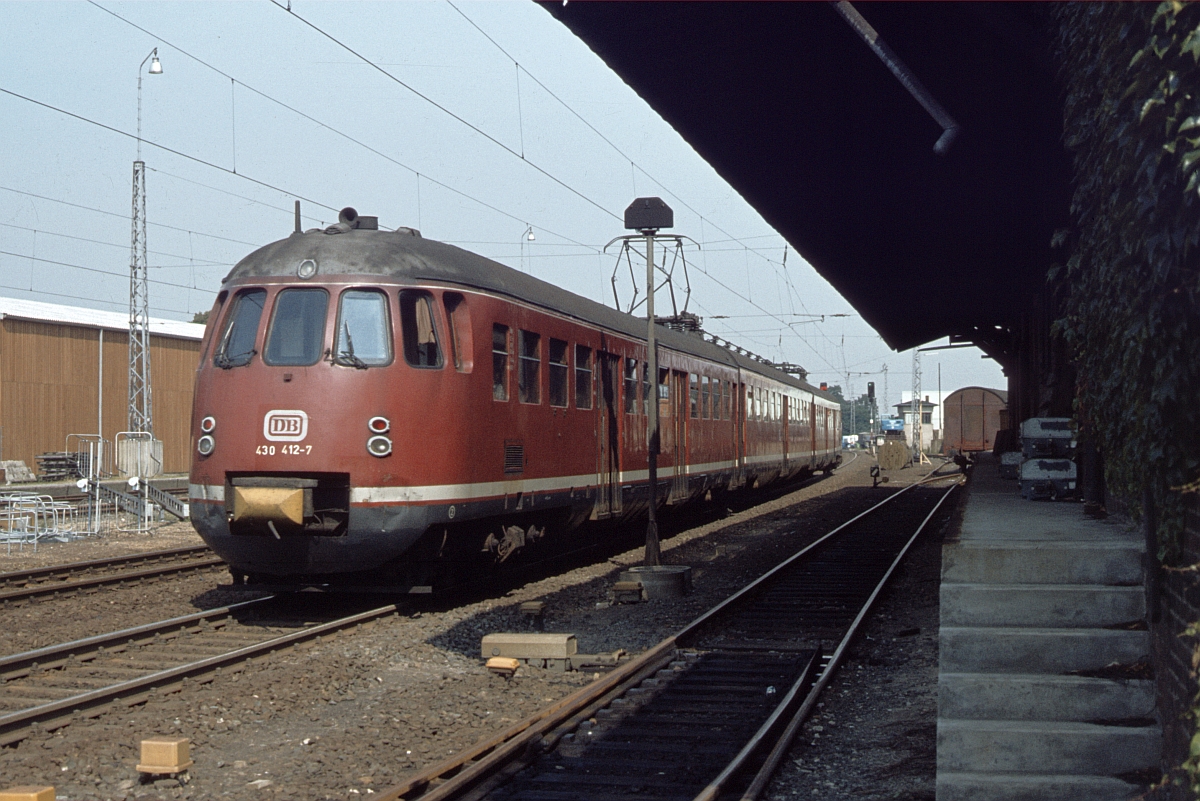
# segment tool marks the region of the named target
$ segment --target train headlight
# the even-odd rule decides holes
[[[390,422],[387,418],[380,416],[374,416],[368,422],[368,427],[373,434],[385,434],[389,432],[390,428]]]
[[[377,457],[385,457],[391,454],[392,450],[392,442],[387,436],[377,435],[369,438],[367,442],[367,449],[370,454]]]
[[[215,439],[210,435],[207,434],[201,437],[200,437],[197,443],[197,449],[201,456],[208,456],[212,454],[215,449]]]
[[[214,417],[210,415],[203,418],[200,424],[201,431],[206,434],[210,433],[215,429],[216,421]]]

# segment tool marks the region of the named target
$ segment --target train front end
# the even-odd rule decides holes
[[[193,457],[189,490],[193,525],[205,541],[230,565],[235,581],[279,588],[411,589],[423,579],[404,570],[404,555],[427,530],[448,513],[443,505],[404,503],[404,487],[427,485],[438,459],[414,458],[414,451],[436,452],[440,447],[430,408],[453,413],[453,400],[411,366],[437,345],[429,294],[407,289],[406,269],[421,261],[402,245],[419,233],[374,231],[373,219],[344,214],[340,224],[291,236],[250,254],[230,271],[211,313],[196,378],[193,414]]]

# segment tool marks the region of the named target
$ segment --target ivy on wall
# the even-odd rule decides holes
[[[1065,4],[1054,7],[1064,98],[1065,144],[1074,157],[1075,183],[1072,210],[1075,230],[1057,235],[1055,244],[1068,246],[1067,264],[1051,270],[1050,279],[1063,295],[1066,314],[1055,326],[1072,349],[1078,372],[1077,416],[1105,451],[1108,487],[1138,507],[1144,497],[1157,509],[1162,559],[1177,559],[1184,514],[1178,488],[1200,477],[1200,131],[1200,5],[1169,2],[1159,4]]]

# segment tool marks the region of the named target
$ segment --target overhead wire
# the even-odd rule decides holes
[[[117,217],[126,222],[129,222],[129,215],[83,205],[22,190],[0,185],[0,190],[22,195],[108,216]],[[254,243],[213,234],[204,233],[162,223],[148,221],[148,225],[176,231],[220,240],[236,244],[252,247],[257,247],[262,243]]]
[[[421,178],[443,189],[511,220],[526,225],[525,218],[505,210],[442,181],[425,174],[332,125],[321,120],[250,85],[187,50],[125,17],[103,6],[94,0],[87,0],[91,5],[139,31],[154,38],[188,58],[239,85],[248,91],[379,157],[392,164],[411,173],[417,179],[418,210],[420,205],[419,196]],[[539,230],[568,242],[596,250],[594,246],[587,245],[544,226],[539,226]],[[418,211],[418,227],[422,226]],[[290,8],[285,8],[287,12],[292,13]],[[332,207],[323,206],[335,211]]]
[[[115,243],[47,230],[43,228],[35,228],[0,222],[0,226],[19,230],[23,230],[71,240],[128,250],[129,245]],[[202,260],[196,266],[207,267],[231,267],[232,265],[226,262],[215,262]],[[190,257],[160,251],[148,250],[148,253],[158,256],[183,259],[190,259]],[[150,265],[160,267],[190,266],[190,263],[183,265]]]
[[[344,50],[358,58],[364,63],[394,82],[467,127],[506,152],[517,158],[545,177],[609,217],[620,220],[621,218],[606,207],[584,194],[536,163],[526,158],[516,150],[405,82],[317,25],[298,14],[295,10],[277,0],[268,0],[274,5]]]
[[[521,70],[558,103],[579,120],[624,159],[686,208],[700,218],[702,226],[707,218],[676,193],[639,165],[618,146],[605,136],[580,114],[550,89],[537,77],[521,66],[519,62],[492,37],[450,0],[445,1],[452,8]],[[705,269],[701,268],[702,273],[744,301],[786,324],[786,322],[750,298],[735,291],[730,287],[717,279]],[[774,267],[774,262],[768,257],[759,252],[709,219],[709,224],[729,239],[720,241],[734,241],[743,244],[746,250],[753,253]],[[807,309],[791,281],[785,270],[785,281],[800,303],[802,308]],[[807,341],[802,340],[818,357],[832,368],[837,369]],[[270,0],[277,5],[279,0]]]

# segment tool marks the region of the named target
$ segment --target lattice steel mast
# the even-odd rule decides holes
[[[155,47],[138,67],[137,145],[137,157],[133,164],[131,231],[128,398],[128,431],[153,433],[152,410],[146,224],[145,166],[141,158],[142,69],[151,58],[150,74],[161,74],[162,70]]]

